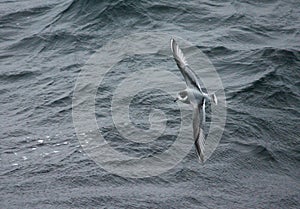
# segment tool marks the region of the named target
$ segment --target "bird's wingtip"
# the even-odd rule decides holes
[[[172,36],[170,40],[171,49],[173,52],[174,48],[176,42],[174,38]]]
[[[200,163],[204,163],[204,156],[202,151],[199,156],[199,159]]]

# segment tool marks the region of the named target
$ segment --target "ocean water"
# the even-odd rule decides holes
[[[300,208],[300,202],[300,38],[300,10],[297,1],[287,0],[250,1],[242,0],[166,1],[132,0],[104,1],[86,0],[9,0],[2,0],[0,4],[0,169],[0,208]],[[189,41],[209,58],[222,80],[227,101],[227,116],[225,129],[218,147],[204,165],[199,164],[193,147],[186,157],[173,168],[159,175],[145,178],[132,178],[114,174],[97,165],[85,152],[81,146],[75,132],[72,115],[72,99],[77,77],[91,56],[109,41],[140,32],[147,33],[158,32],[177,36]],[[133,156],[143,156],[162,152],[172,144],[179,128],[178,116],[180,111],[174,107],[172,97],[160,90],[144,92],[134,97],[130,107],[132,111],[131,118],[136,125],[147,129],[147,119],[152,105],[159,108],[172,118],[168,124],[169,129],[163,140],[157,140],[148,144],[135,144],[133,149],[128,149],[128,142],[120,141],[116,130],[110,125],[112,121],[109,111],[110,99],[117,85],[125,78],[112,72],[108,73],[96,96],[96,118],[107,140],[118,150]],[[136,70],[136,63],[141,59],[138,55],[122,60],[118,65],[120,69]],[[150,67],[155,64],[155,57],[149,56],[144,66]]]

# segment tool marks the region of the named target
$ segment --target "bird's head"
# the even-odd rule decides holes
[[[175,102],[179,101],[178,100],[184,103],[189,103],[188,99],[188,95],[187,91],[181,91],[181,93],[180,91],[174,101]]]

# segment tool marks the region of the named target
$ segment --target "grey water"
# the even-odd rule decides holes
[[[244,0],[221,0],[156,1],[144,0],[140,1],[126,0],[109,1],[81,0],[1,0],[0,5],[0,193],[0,208],[300,208],[300,34],[300,8],[297,1],[289,0],[248,1]],[[108,42],[137,32],[161,32],[185,38],[206,54],[222,79],[227,103],[227,117],[225,129],[219,145],[213,154],[203,165],[199,164],[194,149],[176,166],[163,174],[146,178],[127,178],[106,171],[89,158],[82,148],[75,133],[72,117],[72,98],[76,80],[82,68],[91,56]],[[100,125],[103,120],[110,124],[101,128],[107,140],[118,150],[136,156],[144,156],[163,151],[172,144],[181,124],[173,119],[178,117],[179,111],[173,102],[172,95],[167,95],[162,91],[142,92],[133,99],[131,106],[133,123],[147,127],[147,117],[152,106],[158,107],[172,118],[169,123],[170,129],[164,139],[141,145],[137,143],[128,148],[128,142],[119,140],[117,130],[113,127],[111,114],[102,114],[101,109],[109,111],[110,99],[116,86],[124,77],[109,73],[104,86],[97,93],[98,97],[105,95],[106,99],[96,99],[97,107],[96,116]],[[136,56],[122,61],[118,66],[135,71],[134,64],[140,58]],[[150,59],[147,65],[153,65]]]

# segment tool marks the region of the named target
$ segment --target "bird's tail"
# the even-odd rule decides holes
[[[217,98],[215,94],[215,93],[211,94],[210,93],[211,102],[212,100],[214,104],[217,105],[218,101],[217,102]]]

